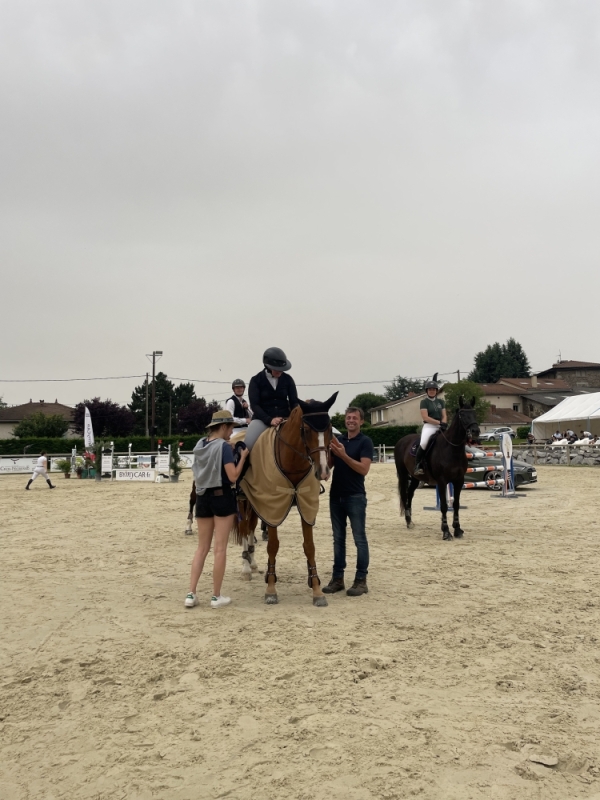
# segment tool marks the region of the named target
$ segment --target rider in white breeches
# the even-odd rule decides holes
[[[439,386],[436,373],[431,381],[427,381],[425,385],[426,395],[420,403],[420,410],[423,421],[423,425],[419,447],[416,454],[416,460],[414,473],[414,477],[421,479],[424,475],[423,463],[428,442],[433,434],[440,430],[446,430],[447,426],[447,414],[444,401],[437,397],[439,390]]]

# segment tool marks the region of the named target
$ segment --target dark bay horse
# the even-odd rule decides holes
[[[329,411],[337,397],[337,392],[325,402],[312,401],[308,402],[299,401],[299,405],[293,409],[288,419],[278,427],[275,440],[275,459],[279,469],[294,487],[298,486],[313,469],[317,480],[329,480],[328,456],[332,435],[332,428]],[[307,560],[308,576],[308,585],[313,594],[313,606],[328,606],[327,600],[321,589],[316,565],[313,526],[301,518],[304,552]],[[278,604],[277,588],[276,559],[279,547],[278,528],[268,525],[267,563],[265,604]],[[244,498],[240,503],[238,542],[244,534],[251,541],[258,519],[256,512]],[[320,490],[317,482],[316,491]]]
[[[465,532],[461,529],[459,519],[460,497],[468,464],[465,451],[465,445],[468,439],[477,439],[479,435],[479,428],[474,410],[475,398],[469,403],[460,397],[459,407],[447,431],[438,433],[427,451],[424,464],[425,481],[430,484],[436,484],[439,492],[442,523],[443,540],[453,540],[447,522],[448,501],[446,489],[449,484],[453,485],[454,492],[453,513],[453,529],[455,538],[461,538]],[[419,481],[414,475],[415,458],[410,451],[414,442],[419,439],[419,434],[411,434],[402,438],[395,446],[395,460],[399,486],[401,515],[405,516],[408,529],[415,527],[412,521],[412,500]]]

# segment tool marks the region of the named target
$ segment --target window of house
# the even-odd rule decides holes
[[[513,411],[518,412],[520,409],[520,407],[518,403],[513,403]]]

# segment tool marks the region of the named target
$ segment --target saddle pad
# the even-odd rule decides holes
[[[253,447],[249,459],[250,465],[239,485],[258,516],[269,526],[278,527],[285,521],[295,500],[301,517],[309,525],[314,525],[319,506],[319,495],[320,485],[312,468],[296,487],[280,470],[275,459],[275,428],[270,428],[260,435]]]
[[[417,450],[420,444],[420,438],[416,438],[409,450],[409,454],[413,457],[416,457]],[[439,435],[438,431],[431,436],[427,445],[426,452],[430,451],[434,443]]]

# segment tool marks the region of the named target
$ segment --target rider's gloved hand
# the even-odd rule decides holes
[[[441,431],[446,431],[448,427],[447,423],[441,422],[439,427]]]

